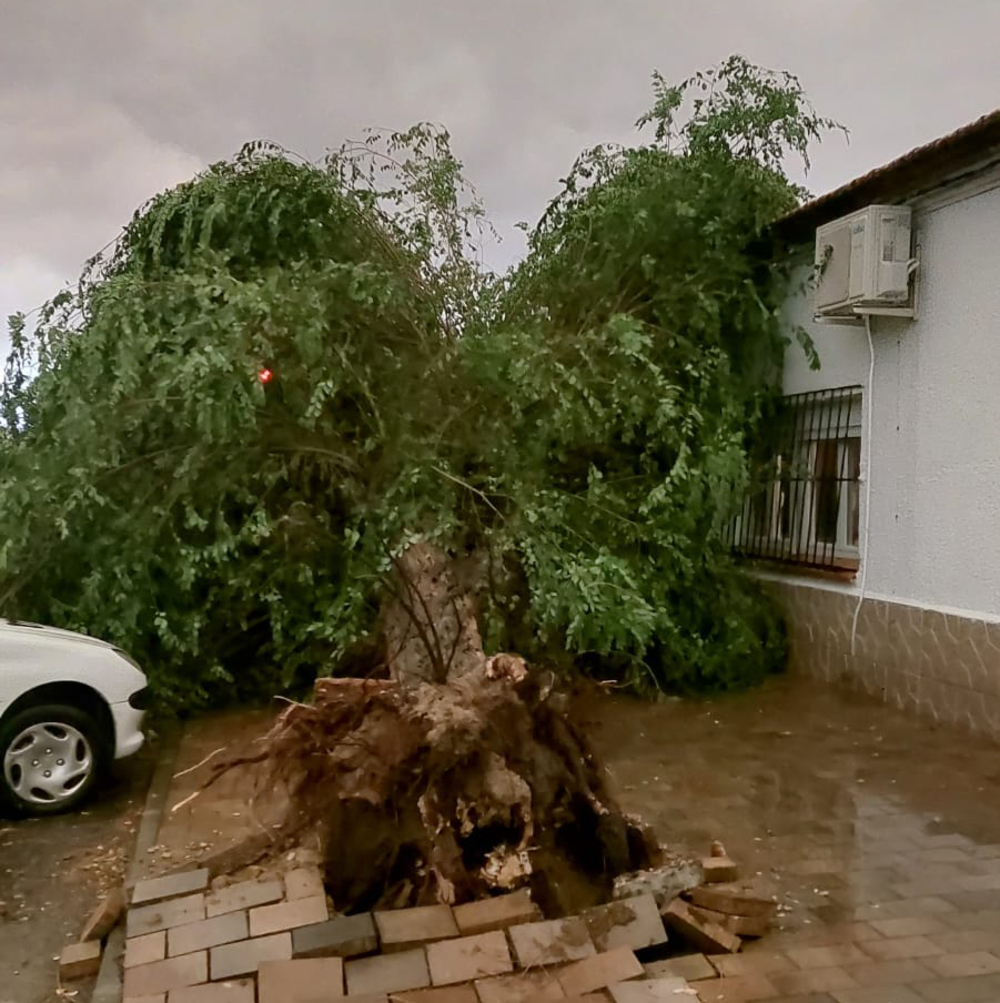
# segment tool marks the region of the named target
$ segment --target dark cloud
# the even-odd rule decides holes
[[[498,264],[516,257],[521,245],[512,223],[537,216],[578,150],[599,141],[629,139],[635,118],[648,105],[648,74],[655,66],[673,80],[739,51],[753,60],[797,73],[820,110],[852,128],[851,146],[834,137],[815,152],[810,188],[823,191],[979,115],[998,104],[1000,66],[994,54],[1000,31],[1000,6],[993,0],[878,0],[701,0],[368,0],[143,0],[75,0],[66,4],[0,0],[0,120],[3,124],[0,164],[0,311],[31,306],[62,279],[74,276],[82,259],[106,242],[144,197],[235,151],[246,139],[268,137],[312,158],[368,125],[399,127],[423,119],[444,123],[508,244],[492,256]]]

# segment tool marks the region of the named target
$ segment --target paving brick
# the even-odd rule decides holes
[[[1000,959],[995,955],[985,951],[978,951],[959,954],[944,954],[923,959],[923,963],[935,973],[940,976],[947,977],[961,977],[979,975],[994,974],[1000,972]]]
[[[710,962],[721,976],[742,976],[754,974],[768,975],[777,972],[798,971],[798,967],[787,955],[779,952],[761,951],[753,951],[742,954],[713,956]]]
[[[327,902],[325,895],[256,907],[249,911],[249,928],[251,937],[258,937],[324,922],[329,918]]]
[[[615,1003],[675,1003],[679,1000],[686,999],[690,1000],[696,998],[687,994],[688,984],[685,979],[679,977],[621,982],[608,986],[608,991]]]
[[[702,865],[704,873],[704,881],[709,884],[735,882],[738,878],[738,866],[727,857],[710,857],[702,859]]]
[[[718,925],[702,919],[692,912],[688,905],[680,899],[675,899],[663,914],[664,921],[668,927],[678,933],[682,939],[701,952],[709,954],[734,953],[740,949],[740,941],[738,937]]]
[[[210,874],[208,868],[201,868],[142,881],[136,884],[131,899],[132,905],[141,905],[180,897],[203,891],[209,886]]]
[[[168,932],[168,955],[173,956],[185,954],[240,940],[244,940],[249,936],[246,912],[240,911],[221,915],[183,926],[171,928]]]
[[[509,934],[517,965],[523,968],[577,961],[595,955],[596,951],[592,942],[584,920],[578,916],[564,919],[543,921],[510,927]]]
[[[293,947],[293,957],[298,958],[337,957],[347,958],[374,952],[378,949],[378,939],[371,913],[364,913],[351,916],[338,916],[325,922],[298,928],[292,931]]]
[[[584,959],[571,964],[559,972],[557,976],[566,996],[584,995],[617,983],[643,977],[645,972],[641,964],[629,948],[617,948]]]
[[[754,892],[752,888],[739,884],[718,884],[709,886],[701,886],[691,890],[688,894],[692,903],[698,906],[731,915],[754,916],[764,916],[773,917],[777,910],[777,901]]]
[[[166,957],[166,931],[160,931],[138,937],[126,939],[123,967],[127,968],[162,960]]]
[[[283,887],[280,881],[261,881],[252,880],[237,883],[215,891],[205,896],[205,911],[208,918],[231,912],[246,910],[280,901],[283,896]]]
[[[1000,998],[1000,977],[992,975],[956,979],[952,978],[919,983],[911,987],[928,1003],[996,1003]]]
[[[890,987],[867,987],[838,991],[829,997],[837,1003],[926,1003],[926,1000],[911,988],[899,985]]]
[[[480,1003],[528,1003],[528,1001],[541,1001],[562,999],[565,994],[555,975],[544,971],[532,971],[480,980],[474,984]]]
[[[326,891],[322,875],[318,867],[312,866],[308,867],[301,867],[287,872],[284,877],[286,897],[289,901],[326,895]]]
[[[257,971],[260,963],[267,960],[281,960],[290,959],[292,950],[291,935],[288,931],[280,933],[219,946],[210,949],[210,966],[212,980],[226,979],[253,974]]]
[[[718,973],[706,956],[702,954],[690,954],[668,959],[651,962],[644,965],[647,976],[654,978],[664,978],[679,977],[692,982],[716,978]]]
[[[80,937],[80,942],[95,940],[103,940],[119,922],[125,910],[126,904],[124,891],[120,888],[116,888],[105,896],[88,918]]]
[[[938,896],[927,896],[921,898],[901,899],[894,901],[885,901],[860,906],[855,909],[853,915],[854,919],[870,922],[883,919],[911,917],[936,916],[958,911],[954,903]],[[991,905],[996,903],[996,893],[961,893],[962,895],[977,896],[982,895],[986,897]],[[974,905],[966,908],[976,908]]]
[[[668,938],[656,901],[650,893],[616,901],[585,911],[582,915],[595,948],[599,951],[606,951],[619,947],[627,947],[635,950],[665,944]]]
[[[346,962],[345,969],[347,991],[350,996],[393,993],[429,987],[430,978],[425,951],[423,947],[374,957],[357,959]]]
[[[343,960],[339,958],[321,958],[317,959],[275,960],[261,962],[258,970],[257,993],[258,1003],[321,1003],[344,996]]]
[[[123,996],[139,996],[166,992],[207,981],[208,975],[207,952],[202,951],[178,957],[163,960],[126,969],[124,973]]]
[[[450,905],[437,905],[378,912],[374,913],[374,919],[384,951],[405,950],[428,942],[460,936]]]
[[[776,972],[766,976],[777,990],[773,995],[785,995],[827,992],[831,993],[841,990],[857,988],[858,984],[843,968],[833,967],[794,972]],[[721,980],[718,984],[723,985],[727,980]]]
[[[879,919],[870,920],[869,925],[885,937],[900,937],[925,935],[944,931],[949,928],[941,919],[933,916],[914,916],[910,917]]]
[[[844,944],[797,949],[790,949],[786,951],[787,955],[795,964],[804,969],[826,968],[855,963],[862,964],[867,962],[871,959],[858,947],[852,944]]]
[[[200,893],[189,896],[155,904],[130,909],[127,915],[126,928],[128,937],[133,937],[205,919],[205,906],[204,895]]]
[[[710,922],[717,924],[737,936],[758,939],[764,936],[769,932],[771,925],[771,919],[766,916],[746,916],[730,915],[693,905],[689,907],[692,913]]]
[[[59,967],[59,974],[61,979],[70,981],[95,975],[100,968],[102,949],[100,941],[88,941],[69,945],[64,948],[60,956]]]
[[[433,986],[444,986],[507,973],[514,970],[507,944],[507,940],[503,931],[492,931],[486,933],[455,939],[451,939],[430,944],[426,948],[428,965]]]
[[[959,929],[932,935],[927,938],[938,950],[934,953],[964,953],[983,950],[996,953],[1000,945],[1000,933],[994,930],[976,929]]]
[[[256,993],[253,979],[242,979],[204,984],[171,991],[167,998],[167,1003],[255,1003]]]
[[[887,938],[867,941],[860,945],[863,951],[875,960],[890,960],[925,957],[942,953],[942,948],[924,936],[913,936],[911,937]],[[979,933],[979,931],[955,931],[961,933]]]
[[[531,901],[530,893],[526,888],[514,892],[455,906],[452,911],[459,931],[463,936],[488,932],[542,919],[540,909]]]
[[[431,988],[393,994],[393,1003],[481,1003],[473,985],[455,985],[450,986]]]
[[[911,959],[897,960],[871,963],[864,965],[846,965],[845,970],[855,981],[858,986],[889,986],[898,984],[903,985],[932,980],[934,976],[933,971],[924,965],[924,961],[931,961],[935,959],[923,959],[919,962]]]
[[[706,981],[698,983],[696,997],[680,994],[675,997],[679,1001],[692,1001],[697,998],[702,1003],[747,1003],[766,1000],[770,1003],[787,1003],[786,997],[780,994],[768,976],[756,974]],[[808,996],[809,1003],[813,1003],[813,996]]]

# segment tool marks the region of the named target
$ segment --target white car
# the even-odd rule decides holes
[[[86,798],[109,761],[131,755],[141,748],[144,738],[141,728],[148,697],[146,676],[128,655],[103,641],[69,631],[0,618],[0,803],[19,814],[51,814],[74,807]]]

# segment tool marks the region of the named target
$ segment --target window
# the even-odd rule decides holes
[[[860,387],[852,386],[785,397],[770,422],[765,423],[753,480],[754,488],[730,528],[733,551],[746,557],[827,570],[855,570],[859,564],[860,476],[862,403]]]

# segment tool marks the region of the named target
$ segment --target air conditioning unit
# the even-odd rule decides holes
[[[874,312],[904,314],[911,306],[911,276],[915,267],[911,254],[911,209],[904,206],[873,205],[817,228],[815,257],[818,273],[815,303],[817,317],[852,317]]]

